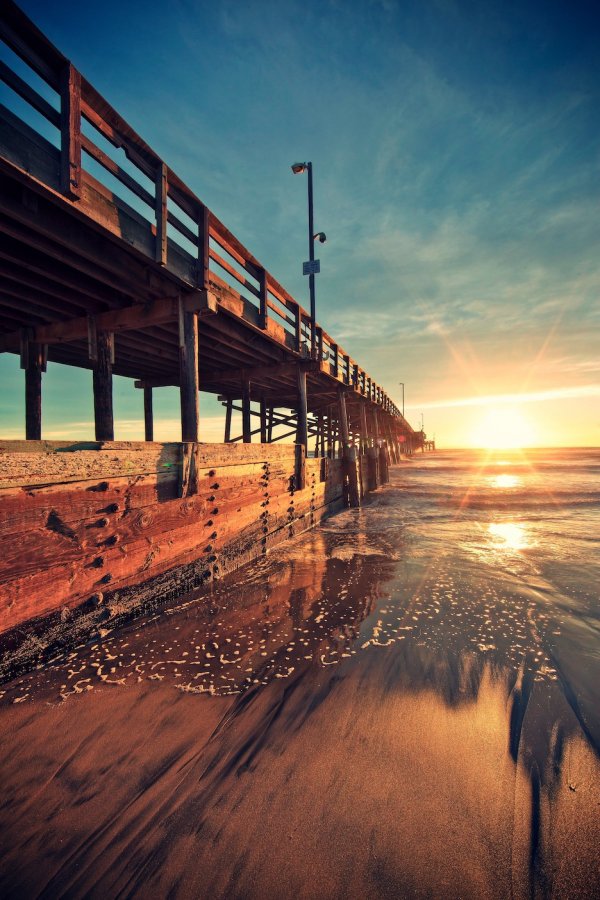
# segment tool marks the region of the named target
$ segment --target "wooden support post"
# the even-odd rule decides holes
[[[348,422],[346,406],[345,391],[339,388],[338,393],[338,414],[340,438],[343,448],[349,447],[349,441]]]
[[[384,441],[378,451],[379,455],[379,481],[381,485],[389,482],[389,473],[387,449]]]
[[[327,417],[327,456],[330,460],[334,455],[333,438],[333,425],[332,408],[328,406]]]
[[[273,406],[270,406],[268,410],[268,417],[267,438],[267,442],[270,443],[273,441],[273,430],[275,414],[275,410]]]
[[[360,401],[361,430],[361,435],[362,439],[361,444],[361,452],[365,455],[369,445],[369,440],[366,405],[364,401]]]
[[[155,261],[163,266],[167,266],[167,198],[168,192],[167,171],[167,167],[165,163],[161,162],[158,166],[155,176],[155,207],[156,227],[155,250]]]
[[[345,490],[345,501],[347,506],[353,508],[359,507],[361,494],[359,480],[358,452],[356,447],[348,447],[345,448],[343,460],[343,466]]]
[[[21,365],[25,371],[25,436],[27,440],[41,440],[42,396],[41,398],[42,373],[46,367],[46,348],[36,343],[29,343],[25,337],[21,347]]]
[[[248,378],[244,377],[242,381],[242,421],[243,443],[252,443],[251,424],[251,403],[250,382]]]
[[[298,385],[297,422],[297,438],[296,442],[303,445],[306,450],[308,442],[307,396],[307,376],[305,368],[299,367],[297,375]]]
[[[374,446],[377,446],[379,438],[379,430],[378,413],[375,407],[372,410],[373,437],[373,442]]]
[[[194,312],[186,312],[180,300],[179,309],[179,341],[180,395],[182,438],[182,442],[197,442],[199,438],[199,405],[198,401],[199,381],[198,367],[199,361],[198,338],[198,315]]]
[[[60,86],[61,106],[61,156],[60,160],[61,176],[61,190],[69,198],[75,200],[80,198],[81,193],[81,74],[68,62],[62,73]]]
[[[265,399],[260,399],[260,440],[261,444],[267,443],[267,407]]]
[[[150,386],[145,386],[143,390],[144,404],[145,441],[151,442],[154,440],[153,431],[153,388]]]
[[[231,440],[232,409],[233,405],[231,398],[227,398],[226,405],[225,423],[225,427],[224,442],[228,444]]]
[[[96,346],[97,357],[94,363],[93,376],[94,409],[95,423],[95,437],[97,441],[114,441],[114,429],[112,383],[112,368],[114,353],[114,336],[111,332],[97,331]]]

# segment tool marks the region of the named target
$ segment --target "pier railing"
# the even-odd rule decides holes
[[[60,172],[32,174],[75,206],[82,200],[86,185],[100,186],[130,214],[150,226],[153,236],[153,259],[158,265],[171,269],[192,288],[202,291],[220,289],[252,304],[256,311],[257,326],[272,335],[275,331],[287,348],[300,357],[310,356],[312,323],[310,315],[79,72],[29,20],[11,0],[3,4],[0,35],[10,51],[10,64],[0,61],[0,78],[11,90],[12,110],[0,104],[0,114],[7,122],[20,122],[22,128],[57,147],[60,155]],[[401,413],[388,396],[322,327],[315,323],[315,346],[321,370],[403,421]],[[15,115],[15,94],[23,102]],[[269,327],[270,320],[280,326],[277,330]]]

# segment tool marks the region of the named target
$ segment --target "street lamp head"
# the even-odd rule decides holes
[[[306,171],[307,165],[306,163],[294,163],[291,167],[293,174],[300,174]]]
[[[313,236],[313,240],[317,240],[321,243],[325,243],[326,241],[326,234],[323,232],[319,232]]]

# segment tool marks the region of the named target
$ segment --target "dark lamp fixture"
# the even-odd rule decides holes
[[[317,240],[321,243],[325,243],[326,241],[326,234],[323,232],[319,232],[313,236],[313,240]]]
[[[295,163],[291,166],[293,174],[299,174],[303,173],[306,169],[306,163]]]

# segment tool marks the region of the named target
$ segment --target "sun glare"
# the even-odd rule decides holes
[[[494,450],[499,449],[517,449],[534,445],[535,441],[534,428],[519,408],[499,405],[487,409],[482,420],[476,426],[472,434],[471,440],[472,446]]]

